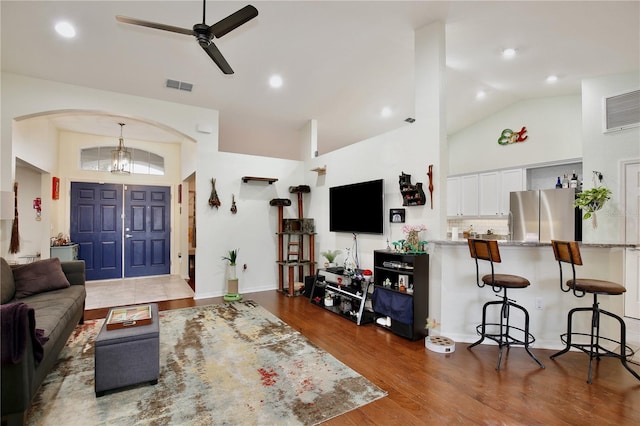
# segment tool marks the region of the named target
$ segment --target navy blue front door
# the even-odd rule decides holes
[[[71,208],[70,237],[73,242],[79,245],[78,257],[86,262],[86,280],[94,280],[120,278],[122,274],[122,185],[71,182]]]
[[[126,277],[131,277],[170,274],[170,188],[158,186],[127,185],[125,191],[124,239],[125,243],[124,268]]]
[[[86,280],[97,280],[170,274],[170,191],[169,187],[71,182],[71,223],[70,236],[72,241],[79,244],[79,258],[86,261]]]

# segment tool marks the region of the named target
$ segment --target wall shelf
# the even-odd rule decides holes
[[[241,178],[244,183],[246,183],[250,181],[254,181],[267,182],[271,184],[278,181],[278,179],[276,178],[258,177],[248,176],[244,176]]]
[[[403,206],[418,206],[426,204],[426,196],[422,187],[422,183],[418,181],[415,185],[411,184],[411,175],[403,173],[399,177],[399,184],[401,193],[403,200]]]
[[[322,167],[317,167],[313,169],[310,170],[318,173],[318,175],[325,175],[327,170],[327,166],[326,165]]]

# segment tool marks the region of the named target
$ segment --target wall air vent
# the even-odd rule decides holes
[[[191,92],[193,88],[193,84],[185,82],[170,79],[166,79],[166,87],[169,88],[180,90],[184,91]]]
[[[640,126],[640,90],[636,90],[628,92],[603,98],[603,108],[604,112],[603,121],[603,132],[606,133],[614,132]]]

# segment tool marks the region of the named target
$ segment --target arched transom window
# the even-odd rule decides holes
[[[145,150],[132,148],[128,148],[132,154],[132,173],[138,174],[155,175],[165,175],[164,157]],[[81,150],[81,170],[88,170],[106,172],[110,172],[111,162],[111,153],[115,147],[111,146],[102,146],[100,147],[85,148]]]

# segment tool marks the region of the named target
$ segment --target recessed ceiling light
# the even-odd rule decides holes
[[[56,24],[55,27],[56,32],[63,37],[67,38],[71,38],[75,37],[76,33],[75,28],[69,22],[63,21]]]
[[[269,81],[269,85],[273,88],[280,88],[283,84],[283,80],[281,76],[279,75],[274,75],[270,77]]]
[[[549,83],[553,83],[557,82],[558,78],[556,75],[550,75],[546,78],[546,82]]]
[[[502,52],[503,57],[506,58],[513,58],[516,54],[516,49],[514,48],[505,48]]]
[[[391,108],[387,107],[383,107],[381,111],[381,116],[386,118],[387,117],[391,116],[392,112]]]
[[[476,95],[476,99],[484,99],[486,96],[486,92],[482,90],[479,90]]]

